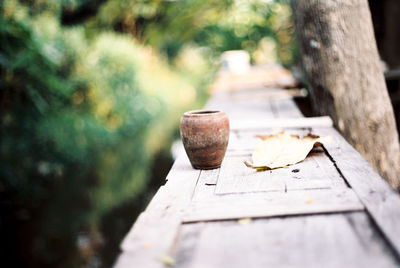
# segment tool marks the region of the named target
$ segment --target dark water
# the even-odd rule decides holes
[[[60,224],[51,224],[63,211],[59,209],[49,217],[47,214],[43,215],[40,211],[30,213],[33,215],[24,215],[21,211],[17,216],[12,213],[7,214],[7,196],[1,196],[0,235],[0,267],[111,267],[118,256],[120,243],[132,226],[138,216],[145,208],[159,187],[165,183],[165,179],[173,163],[170,153],[164,152],[155,156],[151,169],[151,173],[148,184],[147,189],[133,199],[126,201],[102,217],[100,221],[93,227],[77,228],[81,231],[77,234],[70,226],[81,223],[73,220]],[[76,206],[88,206],[85,202],[71,198],[70,209]],[[48,236],[37,239],[38,231]],[[9,211],[13,211],[13,203],[9,202]],[[4,215],[16,218],[20,220],[9,219]],[[49,226],[52,230],[46,230]],[[42,224],[46,224],[46,228]]]

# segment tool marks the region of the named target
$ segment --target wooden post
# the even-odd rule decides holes
[[[398,134],[396,128],[393,110],[386,87],[374,36],[370,12],[367,0],[293,0],[292,5],[297,36],[302,55],[304,70],[312,91],[313,106],[319,115],[330,115],[343,135],[392,186],[396,188],[400,187],[400,154]]]

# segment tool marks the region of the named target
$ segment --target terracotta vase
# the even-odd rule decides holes
[[[180,127],[180,131],[185,150],[194,169],[212,169],[219,168],[224,157],[228,143],[229,137],[229,121],[227,116],[223,111],[200,110],[185,112],[181,119]]]

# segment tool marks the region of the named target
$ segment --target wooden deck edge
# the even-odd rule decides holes
[[[335,138],[333,142],[324,146],[334,162],[340,172],[364,205],[368,213],[399,257],[400,257],[400,225],[398,221],[400,218],[400,195],[378,174],[373,169],[359,153],[349,144],[345,140],[338,131],[332,128],[326,129],[322,128],[314,129],[318,134],[325,135],[331,135]]]
[[[175,163],[168,176],[168,180],[164,186],[161,186],[147,207],[145,211],[141,213],[131,229],[122,242],[120,247],[122,251],[114,267],[121,268],[133,263],[139,267],[165,267],[163,259],[168,258],[172,247],[179,232],[182,221],[183,211],[187,206],[191,199],[201,171],[191,168],[186,157],[179,157]]]

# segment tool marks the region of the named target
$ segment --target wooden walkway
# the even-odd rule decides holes
[[[160,188],[147,208],[140,216],[122,243],[122,252],[116,263],[115,267],[141,267],[145,268],[170,266],[203,268],[212,267],[400,267],[400,197],[334,129],[329,118],[304,118],[291,97],[296,91],[284,90],[276,87],[291,81],[278,70],[254,68],[248,75],[221,75],[215,86],[214,93],[206,108],[224,110],[230,118],[231,134],[227,153],[220,169],[204,171],[192,169],[185,153],[181,153],[168,175],[166,184]],[[333,135],[334,141],[320,149],[314,149],[305,161],[287,168],[261,172],[257,172],[246,167],[242,160],[249,158],[255,144],[255,134],[267,134],[275,132],[279,129],[302,135],[311,131],[318,135]]]

